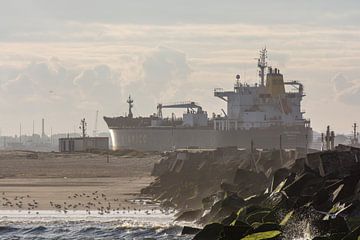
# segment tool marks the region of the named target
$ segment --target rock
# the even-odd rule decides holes
[[[287,196],[292,197],[304,195],[312,195],[316,193],[319,189],[319,187],[323,182],[324,180],[320,177],[312,173],[309,173],[305,172],[300,176],[296,179],[295,179],[293,183],[284,188],[285,193],[286,191]]]
[[[221,237],[221,233],[222,234],[224,230],[224,226],[222,224],[216,223],[206,225],[199,233],[197,233],[193,239],[194,240],[216,240]]]
[[[180,214],[181,215],[174,220],[176,221],[184,221],[191,222],[196,220],[200,218],[203,212],[202,209],[196,209],[198,210],[194,210],[186,211]]]
[[[182,231],[181,234],[182,235],[194,235],[200,232],[201,230],[201,229],[185,226],[184,226]]]
[[[230,183],[222,182],[220,185],[221,190],[222,190],[229,193],[236,193],[238,190],[238,186]]]
[[[268,231],[279,230],[280,232],[281,228],[278,224],[274,223],[264,223],[260,225],[255,228],[252,232],[253,233],[264,232]]]
[[[351,200],[353,200],[356,195],[356,193],[355,191],[360,179],[360,175],[351,175],[353,176],[346,177],[341,181],[341,185],[334,191],[332,200],[334,203],[342,201]]]
[[[311,203],[312,201],[312,205],[316,210],[320,211],[325,212],[329,211],[332,207],[332,204],[330,200],[330,194],[328,190],[324,189],[320,189],[312,198]]]
[[[279,168],[281,169],[276,170],[273,175],[270,189],[271,192],[284,180],[291,174],[290,170],[283,168]]]
[[[237,169],[236,173],[235,174],[234,181],[233,179],[234,184],[241,185],[239,186],[245,185],[250,183],[256,185],[260,185],[261,187],[264,183],[266,184],[267,183],[267,179],[264,173],[258,173],[251,171],[243,169]]]
[[[252,224],[256,222],[261,223],[262,223],[262,219],[270,213],[270,211],[257,211],[253,213],[248,215],[246,218],[246,222],[249,224]]]
[[[270,231],[255,233],[250,234],[240,239],[243,240],[258,240],[269,239],[267,240],[275,239],[279,239],[281,232],[277,230],[273,230],[275,231]]]
[[[343,177],[351,174],[355,169],[359,169],[360,168],[359,161],[360,157],[358,154],[351,151],[342,152],[336,151],[332,151],[328,152],[325,152],[320,155],[321,159],[319,167],[319,171],[321,176],[335,175],[338,176]]]
[[[234,211],[233,213],[224,219],[222,220],[221,224],[225,225],[223,226],[228,226],[232,224],[236,219],[237,217],[237,215]]]
[[[353,230],[342,238],[342,240],[358,240],[360,235],[360,226],[359,226]]]
[[[252,230],[253,229],[249,226],[224,226],[223,234],[223,238],[221,239],[232,240],[239,240],[239,238],[244,237],[248,232]]]
[[[321,235],[327,234],[328,233],[332,234],[339,233],[348,233],[349,231],[349,229],[346,222],[344,218],[340,217],[335,217],[337,218],[326,220],[318,220],[313,222],[313,225]]]

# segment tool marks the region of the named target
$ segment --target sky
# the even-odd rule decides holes
[[[314,130],[323,132],[328,124],[338,133],[350,133],[352,124],[360,120],[360,0],[339,1],[331,0],[294,1],[282,0],[271,1],[213,0],[151,0],[51,0],[0,0],[0,126],[2,135],[18,134],[20,122],[24,134],[31,134],[34,120],[36,133],[41,131],[41,118],[45,118],[47,132],[60,133],[77,131],[81,118],[86,117],[90,131],[94,130],[96,111],[99,111],[98,131],[108,131],[102,116],[122,116],[128,111],[126,101],[130,93],[134,101],[134,116],[147,116],[155,112],[157,103],[177,102],[190,100],[199,102],[208,113],[220,113],[225,106],[223,101],[212,96],[214,88],[232,89],[236,74],[240,74],[242,81],[252,84],[258,82],[256,60],[260,49],[266,46],[269,54],[269,65],[280,68],[286,80],[299,80],[305,85],[305,95],[302,106],[306,117],[310,119]],[[170,109],[163,114],[172,114]]]

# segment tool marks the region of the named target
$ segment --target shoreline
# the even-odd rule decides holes
[[[158,207],[149,201],[137,200],[141,199],[140,190],[150,184],[155,178],[150,176],[154,163],[159,160],[159,155],[154,154],[143,157],[131,156],[111,156],[109,163],[104,163],[104,156],[100,154],[88,153],[79,153],[69,154],[41,152],[37,153],[22,151],[0,151],[0,158],[0,210],[22,210],[27,211],[38,210],[60,210],[67,211],[78,210],[99,211],[105,213],[112,211],[135,210],[151,210]]]

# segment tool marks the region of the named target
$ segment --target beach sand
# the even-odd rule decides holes
[[[79,210],[85,209],[106,211],[107,208],[113,211],[144,209],[154,207],[141,200],[141,204],[132,202],[139,200],[139,194],[141,189],[149,184],[154,179],[150,175],[154,163],[159,160],[160,156],[156,154],[149,154],[138,156],[132,153],[126,156],[108,155],[104,154],[82,153],[67,154],[57,153],[39,153],[23,151],[0,151],[0,210],[54,210],[58,209]]]

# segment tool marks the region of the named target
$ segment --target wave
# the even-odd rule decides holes
[[[17,231],[19,230],[18,228],[9,226],[0,226],[0,234],[4,234]]]
[[[42,234],[47,231],[47,228],[43,226],[36,226],[38,227],[31,228],[31,229],[26,231],[25,234]]]
[[[0,239],[25,239],[29,240],[42,239],[55,239],[59,240],[66,239],[70,240],[85,239],[129,239],[138,240],[147,239],[166,240],[170,239],[175,240],[185,240],[192,239],[193,236],[181,236],[182,227],[174,224],[169,216],[163,216],[159,214],[154,216],[140,215],[134,216],[130,215],[125,218],[119,218],[118,216],[104,217],[84,217],[78,213],[74,213],[66,216],[58,215],[48,212],[41,212],[41,214],[32,216],[23,216],[17,213],[13,213],[13,215],[7,214],[7,217],[0,217]]]

